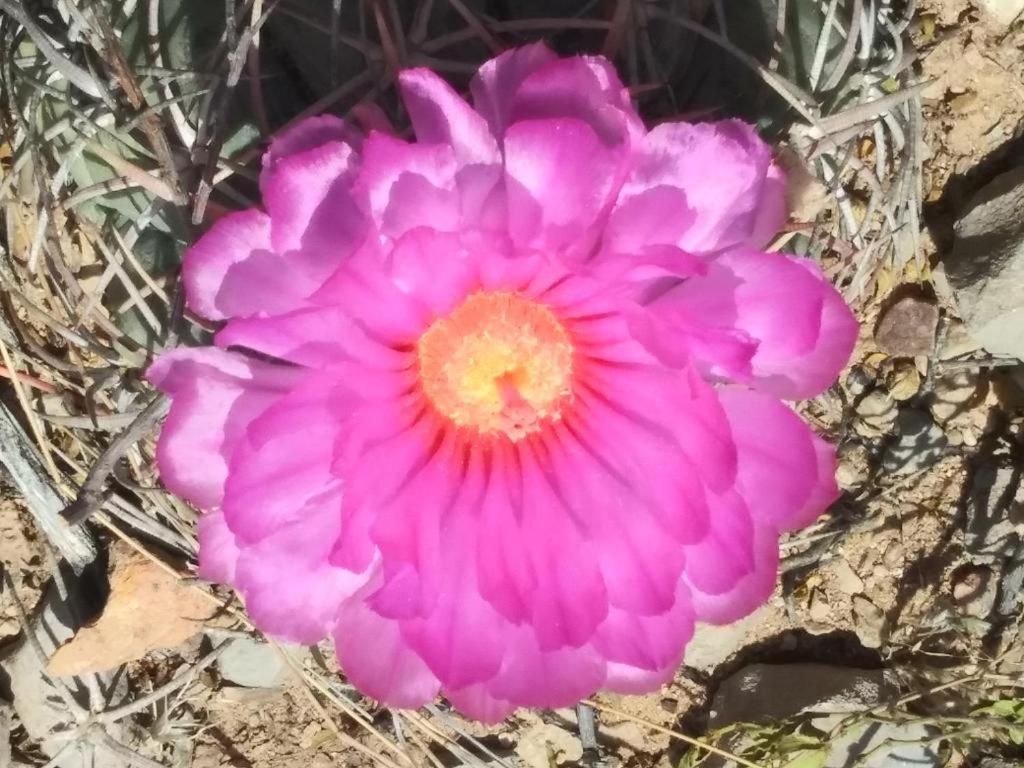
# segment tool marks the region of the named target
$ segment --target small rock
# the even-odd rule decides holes
[[[863,595],[855,595],[852,602],[854,625],[857,636],[866,648],[877,648],[881,647],[886,630],[886,619],[882,610]]]
[[[856,408],[857,419],[854,425],[856,431],[863,437],[874,438],[888,433],[892,428],[896,420],[898,413],[895,402],[887,393],[881,390],[876,390],[869,393],[858,402]]]
[[[1024,0],[980,0],[981,7],[989,14],[992,19],[1001,24],[1008,26],[1021,17],[1024,13]]]
[[[882,466],[884,471],[895,474],[910,474],[933,464],[941,457],[948,443],[945,433],[931,419],[928,413],[922,410],[913,408],[902,410],[897,420],[898,439],[886,448],[882,458]]]
[[[852,712],[871,707],[896,690],[893,680],[882,670],[868,670],[814,663],[790,664],[753,664],[734,673],[720,684],[713,698],[709,726],[716,728],[738,722],[760,723],[776,721],[807,711]]]
[[[970,202],[968,212],[955,224],[956,242],[951,252],[944,260],[944,272],[962,318],[971,334],[991,353],[1009,355],[1024,359],[1024,165],[998,177],[983,188]],[[1022,0],[986,0],[990,11],[1000,6],[1003,13],[1012,18],[1019,10],[1012,10]]]
[[[923,295],[914,287],[904,287],[902,291],[903,295],[884,310],[875,329],[875,340],[880,350],[894,357],[913,357],[917,355],[932,355],[934,348],[935,335],[939,317],[939,311],[934,301]]]
[[[935,379],[928,408],[938,424],[944,424],[955,416],[966,411],[974,404],[984,398],[987,387],[982,387],[983,380],[977,371],[961,370],[943,374]]]
[[[815,622],[819,624],[825,624],[830,617],[831,611],[830,606],[822,590],[818,589],[814,589],[811,593],[809,602],[808,611],[810,618]]]
[[[864,588],[864,583],[844,558],[837,558],[832,567],[832,572],[836,581],[836,587],[841,591],[849,595],[857,594],[862,592]]]
[[[529,768],[549,768],[553,765],[565,763],[574,763],[583,757],[582,745],[578,737],[555,725],[539,722],[523,732],[515,747],[516,753]]]
[[[868,452],[866,447],[857,443],[844,443],[837,452],[836,480],[841,490],[848,491],[854,491],[861,487],[867,479],[870,461]]]
[[[987,618],[994,608],[998,590],[998,584],[991,569],[983,565],[969,563],[956,569],[952,576],[952,593],[954,602],[965,615],[981,619]]]
[[[904,546],[899,542],[894,542],[888,546],[883,556],[883,563],[889,571],[896,571],[904,566],[906,559],[906,551]]]
[[[287,664],[280,654],[270,644],[246,637],[231,640],[216,662],[221,675],[225,680],[236,685],[249,688],[273,688],[282,684],[286,679],[288,672]]]

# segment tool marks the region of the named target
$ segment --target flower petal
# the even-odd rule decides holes
[[[299,508],[293,521],[280,526],[256,544],[243,546],[239,554],[235,583],[245,600],[247,613],[262,630],[288,640],[305,644],[315,643],[327,636],[335,625],[341,604],[367,581],[365,575],[354,573],[328,564],[328,555],[340,531],[341,490],[326,491]]]
[[[803,421],[788,407],[774,398],[754,391],[737,388],[724,388],[719,391],[719,397],[730,423],[738,452],[737,488],[745,498],[756,525],[766,525],[775,530],[794,530],[811,523],[838,494],[834,476],[829,470],[834,470],[834,457],[829,461],[828,450]]]
[[[621,191],[618,205],[625,206],[634,197],[658,188],[671,187],[684,193],[686,207],[694,213],[684,232],[669,243],[693,253],[710,253],[741,245],[760,247],[766,243],[765,230],[779,226],[778,211],[784,209],[784,190],[778,182],[779,170],[772,170],[770,149],[757,135],[752,127],[738,120],[704,124],[664,123],[650,131],[637,153],[635,164]],[[618,229],[632,226],[627,218],[613,219],[615,225],[609,232],[614,238]]]
[[[405,70],[399,74],[399,83],[403,102],[409,114],[418,141],[427,144],[442,143],[451,145],[460,164],[492,164],[501,162],[497,144],[485,120],[460,97],[451,86],[430,70],[419,68]]]
[[[613,202],[621,180],[625,155],[622,150],[606,147],[592,127],[576,117],[521,121],[510,126],[505,136],[506,177],[509,217],[509,233],[516,244],[537,249],[549,254],[579,258],[590,252],[599,233],[597,228]]]
[[[201,515],[196,526],[199,546],[197,575],[202,579],[217,583],[233,583],[239,551],[234,535],[227,526],[223,515],[218,509]]]
[[[240,355],[212,348],[181,349],[162,354],[145,373],[148,380],[171,397],[172,405],[157,445],[156,458],[163,481],[170,490],[204,509],[211,509],[219,505],[223,495],[229,460],[249,424],[285,395],[300,379],[300,371],[258,361]]]
[[[471,89],[475,109],[490,125],[493,135],[501,139],[512,120],[513,99],[521,83],[533,72],[559,58],[543,41],[505,51],[482,65],[473,79]]]

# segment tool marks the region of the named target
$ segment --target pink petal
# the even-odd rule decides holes
[[[340,605],[366,581],[366,576],[329,565],[328,554],[340,531],[341,491],[336,489],[326,491],[295,510],[294,522],[283,525],[254,545],[242,545],[237,565],[235,584],[244,597],[247,613],[261,630],[278,637],[305,644],[318,642],[330,633],[338,616]]]
[[[496,141],[483,117],[472,109],[447,83],[430,70],[420,68],[404,70],[398,77],[403,101],[409,113],[418,141],[426,144],[441,143],[452,145],[456,158],[462,164],[482,163],[490,165],[501,161]]]
[[[857,322],[843,300],[812,264],[781,254],[732,251],[715,260],[704,275],[688,279],[647,303],[648,324],[635,326],[646,346],[668,364],[678,364],[678,357],[672,354],[673,344],[681,345],[713,374],[751,382],[759,388],[783,398],[813,397],[831,384],[848,359],[857,335]],[[758,344],[749,362],[749,374],[742,364],[745,339]]]
[[[692,124],[678,122],[659,125],[650,132],[638,152],[635,165],[620,194],[619,206],[627,205],[633,197],[657,188],[670,187],[681,191],[693,216],[683,234],[671,242],[686,251],[697,253],[716,252],[739,245],[762,246],[765,228],[782,224],[777,219],[781,189],[774,178],[770,183],[771,151],[751,127],[737,120],[718,123]],[[620,225],[627,228],[631,225],[626,219]]]
[[[766,525],[775,530],[792,530],[811,523],[837,495],[835,476],[828,471],[834,467],[834,457],[830,460],[828,448],[792,410],[774,398],[754,391],[737,388],[724,388],[719,391],[719,397],[729,419],[738,452],[737,488],[746,500],[756,525]]]
[[[366,236],[367,222],[352,198],[350,189],[358,168],[358,157],[349,144],[335,141],[281,158],[275,162],[273,172],[264,176],[263,197],[271,222],[271,241],[275,251],[282,254],[294,250],[304,250],[308,256],[306,268],[324,279],[341,260],[350,255]]]
[[[597,236],[597,228],[613,201],[620,183],[625,155],[621,150],[607,147],[588,124],[574,117],[557,119],[521,121],[510,126],[505,137],[506,177],[509,214],[509,233],[517,244],[538,249],[552,255],[563,254],[577,258],[589,252]]]
[[[716,593],[702,591],[691,582],[692,600],[696,618],[700,621],[716,624],[726,624],[744,617],[766,602],[774,590],[777,576],[779,552],[777,532],[766,527],[758,527],[754,530],[753,553],[753,565],[746,574],[742,576],[727,590]]]
[[[414,363],[409,353],[396,350],[373,336],[363,324],[354,319],[339,307],[330,306],[307,309],[271,317],[231,320],[215,337],[217,345],[223,347],[238,346],[300,365],[323,370],[351,371],[354,365],[378,372],[396,372],[412,367]]]
[[[488,691],[487,683],[480,683],[451,691],[445,691],[444,695],[456,710],[466,716],[488,725],[495,725],[503,720],[516,709],[517,705],[506,700],[494,698]]]
[[[501,139],[512,120],[513,99],[521,83],[531,74],[550,62],[557,61],[558,57],[542,41],[506,51],[482,65],[471,83],[471,90],[476,111],[486,119],[494,135]]]
[[[248,424],[231,457],[222,506],[229,526],[241,543],[256,543],[289,523],[302,522],[305,506],[329,492],[340,491],[341,481],[331,473],[335,443],[353,406],[351,394],[329,377],[308,374],[302,383]],[[339,496],[337,518],[341,517]]]
[[[431,702],[439,693],[440,683],[420,657],[408,645],[402,636],[398,622],[386,619],[374,612],[357,596],[345,602],[340,611],[334,633],[335,646],[339,662],[346,677],[364,693],[392,707],[414,709]]]
[[[709,595],[716,595],[729,592],[745,577],[754,571],[757,565],[754,542],[761,529],[754,523],[743,499],[733,491],[716,496],[709,496],[709,532],[703,541],[686,548],[685,579],[693,591]]]
[[[361,136],[341,119],[331,115],[319,115],[302,121],[291,128],[275,135],[263,159],[263,169],[260,180],[261,190],[265,194],[280,161],[290,156],[307,152],[331,143],[344,142],[356,147],[361,140]]]
[[[618,663],[608,663],[606,678],[603,688],[608,691],[626,695],[640,695],[650,693],[673,680],[682,660],[681,654],[676,660],[660,669],[653,671]]]
[[[212,509],[220,504],[228,471],[228,462],[249,424],[281,398],[299,382],[300,372],[294,369],[253,360],[244,356],[212,348],[178,349],[161,355],[145,373],[148,380],[171,397],[172,405],[158,441],[156,457],[163,481],[170,490],[204,509]]]
[[[213,320],[223,319],[231,315],[255,313],[262,310],[261,296],[274,294],[269,290],[269,283],[258,278],[239,278],[237,268],[253,260],[276,260],[276,255],[270,251],[270,219],[262,212],[252,209],[226,215],[188,249],[183,259],[182,274],[188,305],[197,313]],[[290,281],[277,281],[277,290],[287,296],[291,291]],[[255,296],[253,300],[247,300],[236,288],[239,282]],[[232,297],[225,303],[221,297],[226,291]]]
[[[572,117],[582,120],[592,127],[605,144],[612,145],[642,137],[644,130],[642,121],[632,105],[628,91],[621,82],[613,66],[604,57],[588,56],[577,56],[554,60],[531,72],[516,89],[511,111],[512,123],[529,120]]]
[[[656,671],[679,664],[685,645],[692,636],[694,628],[694,613],[689,592],[684,585],[677,583],[673,602],[667,610],[659,615],[641,616],[619,609],[613,609],[595,634],[593,645],[610,661],[649,671]]]
[[[507,632],[508,649],[501,671],[485,685],[495,699],[511,701],[520,706],[550,709],[572,706],[581,699],[591,695],[598,690],[605,676],[605,663],[603,658],[590,647],[544,650],[539,646],[533,633],[524,628],[508,627]]]
[[[235,578],[236,565],[239,555],[239,551],[234,535],[227,526],[221,511],[212,511],[200,516],[197,526],[197,531],[199,547],[197,576],[202,579],[212,582],[223,583],[232,583]]]
[[[460,211],[458,197],[454,194],[456,173],[459,167],[451,146],[444,144],[418,144],[408,143],[388,135],[373,133],[366,139],[363,149],[363,162],[353,191],[376,223],[389,237],[398,237],[408,228],[430,224],[429,218],[435,218],[438,224],[451,227],[458,221]],[[415,203],[428,206],[429,214],[407,209]]]

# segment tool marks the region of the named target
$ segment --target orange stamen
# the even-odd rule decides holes
[[[572,396],[573,347],[565,329],[548,307],[508,292],[481,292],[470,296],[448,316],[434,322],[418,341],[419,376],[426,396],[438,412],[460,427],[474,429],[483,434],[503,433],[514,441],[539,430],[545,421],[557,421]]]

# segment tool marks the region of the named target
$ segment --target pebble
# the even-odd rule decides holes
[[[914,286],[904,286],[895,290],[904,294],[884,310],[875,329],[875,341],[881,351],[895,357],[913,357],[917,355],[931,355],[934,350],[935,335],[939,317],[939,310],[933,299],[923,295]]]
[[[887,393],[881,390],[874,390],[864,397],[856,404],[856,411],[858,418],[854,425],[857,432],[864,437],[872,438],[888,433],[895,423],[898,413],[895,402]]]
[[[287,665],[280,653],[267,643],[251,638],[244,637],[231,640],[216,662],[221,675],[225,680],[236,685],[249,688],[273,688],[282,684],[287,676]]]
[[[833,572],[836,582],[836,587],[841,591],[849,595],[854,595],[862,592],[864,588],[864,584],[862,580],[854,571],[850,565],[845,559],[837,558],[833,567]]]
[[[965,615],[981,619],[987,618],[994,608],[998,589],[998,583],[991,569],[983,565],[968,563],[955,570],[952,576],[952,593],[954,602]]]
[[[839,448],[837,455],[836,480],[841,490],[848,491],[853,491],[861,487],[867,478],[870,460],[867,448],[859,443],[846,443]]]
[[[929,410],[937,423],[944,424],[955,416],[965,411],[975,402],[985,396],[980,390],[982,380],[977,371],[962,370],[943,374],[935,379],[929,403]]]
[[[868,648],[878,648],[882,646],[884,636],[886,632],[886,619],[882,610],[863,595],[857,595],[853,597],[852,606],[855,631],[862,644]]]

